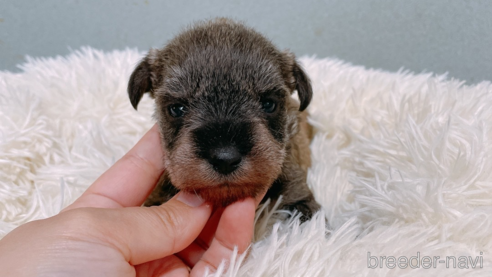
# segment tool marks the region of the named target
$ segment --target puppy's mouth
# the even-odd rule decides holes
[[[218,168],[213,164],[204,160],[189,165],[185,167],[179,166],[173,166],[170,172],[171,183],[180,190],[190,193],[196,193],[209,203],[216,207],[225,207],[239,200],[249,197],[255,198],[268,190],[273,182],[280,173],[280,167],[281,161],[278,159],[271,159],[243,157],[237,165],[233,162],[229,165],[220,165],[224,168]]]
[[[183,190],[189,193],[193,193],[197,194],[205,200],[210,203],[217,207],[224,207],[229,205],[236,201],[250,197],[254,198],[268,189],[268,185],[264,185],[256,183],[243,183],[239,184],[235,183],[226,182],[217,185],[197,186],[188,186],[182,189]]]

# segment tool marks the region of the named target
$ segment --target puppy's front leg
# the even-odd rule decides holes
[[[158,184],[156,186],[145,202],[143,206],[156,206],[166,202],[179,192],[179,190],[174,186],[172,184],[167,174],[163,174],[159,180]]]

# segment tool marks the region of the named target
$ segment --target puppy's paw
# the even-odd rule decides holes
[[[283,208],[292,211],[297,211],[302,214],[301,215],[300,219],[302,223],[306,221],[310,220],[315,213],[320,210],[321,206],[314,199],[307,199],[296,202],[289,205],[287,205]]]

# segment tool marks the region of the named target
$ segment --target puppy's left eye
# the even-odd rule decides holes
[[[177,117],[182,117],[186,111],[186,109],[184,105],[180,104],[173,104],[168,107],[169,113],[172,117],[179,118]]]
[[[266,101],[262,101],[262,109],[267,113],[273,113],[275,111],[276,107],[276,103],[272,100],[264,100]]]

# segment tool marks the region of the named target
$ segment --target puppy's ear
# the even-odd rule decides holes
[[[144,93],[148,92],[152,90],[151,71],[148,57],[145,57],[138,65],[133,72],[130,77],[127,90],[129,95],[130,101],[135,110],[137,108],[138,104],[142,97]]]
[[[301,67],[299,66],[297,62],[294,62],[293,68],[292,69],[296,84],[296,88],[300,100],[300,104],[299,111],[301,111],[305,110],[310,103],[312,98],[312,89],[310,81],[308,77]]]

